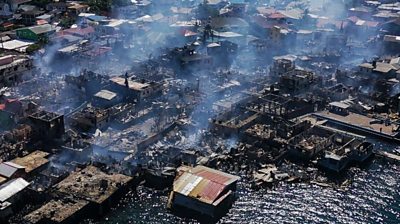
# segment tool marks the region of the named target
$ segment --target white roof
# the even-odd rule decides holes
[[[34,44],[34,42],[30,41],[14,40],[10,40],[12,41],[3,42],[0,46],[1,48],[1,45],[4,49],[11,50],[19,49]]]
[[[117,95],[116,93],[106,90],[103,90],[99,91],[99,92],[95,94],[95,96],[103,99],[109,100],[109,101],[115,98]]]
[[[351,106],[343,102],[332,102],[328,105],[341,108],[346,109],[350,107]]]
[[[220,32],[214,31],[215,36],[224,38],[228,38],[243,37],[243,35],[238,33],[227,31],[229,32]]]
[[[125,20],[112,20],[110,21],[109,22],[107,25],[104,26],[111,27],[117,27],[125,23],[127,21]]]
[[[0,202],[4,202],[30,185],[30,183],[26,181],[22,178],[17,178],[19,179],[15,179],[11,180],[4,184],[0,186]]]
[[[97,14],[89,13],[81,13],[77,16],[82,17],[87,17],[94,16]]]

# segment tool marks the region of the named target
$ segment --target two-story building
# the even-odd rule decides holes
[[[27,40],[38,41],[47,41],[50,37],[52,35],[56,32],[55,28],[53,27],[49,24],[43,24],[43,25],[21,28],[16,30],[16,34],[18,38]]]

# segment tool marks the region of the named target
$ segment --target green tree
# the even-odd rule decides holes
[[[51,0],[34,0],[30,2],[30,4],[35,5],[41,8],[46,8],[46,5],[54,1]]]
[[[112,0],[112,4],[116,6],[127,6],[131,4],[132,4],[130,0]]]
[[[32,54],[38,50],[42,48],[41,47],[39,44],[32,44],[34,45],[29,45],[31,46],[27,47],[26,52],[28,54]]]
[[[74,23],[75,22],[72,18],[68,17],[65,17],[61,19],[60,22],[60,26],[65,27],[63,28],[68,28],[72,26]]]
[[[112,0],[89,0],[88,3],[88,4],[90,7],[92,12],[94,12],[109,11],[111,8],[112,4]]]

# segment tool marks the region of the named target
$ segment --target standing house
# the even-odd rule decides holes
[[[13,14],[11,10],[9,5],[6,3],[0,3],[0,16],[3,17],[11,17]]]
[[[72,28],[61,31],[61,34],[65,34],[74,36],[82,38],[86,38],[90,39],[90,38],[94,37],[95,33],[95,29],[93,27],[89,26],[87,27],[82,28],[80,27],[76,28]]]
[[[62,12],[66,12],[68,8],[71,4],[66,2],[60,1],[58,2],[51,2],[46,5],[46,9],[47,11],[51,11],[56,10]]]
[[[55,29],[49,24],[43,24],[45,25],[41,25],[29,27],[18,29],[16,31],[17,36],[22,39],[32,40],[33,41],[48,40],[51,35],[55,33]]]
[[[179,207],[193,211],[201,215],[204,215],[210,217],[218,217],[224,213],[232,204],[235,198],[236,185],[240,177],[232,175],[219,171],[203,166],[197,166],[193,168],[185,171],[178,176],[173,185],[173,190],[169,196],[168,207],[174,209],[178,209]]]
[[[19,6],[29,2],[31,2],[31,0],[7,0],[6,2],[9,4],[12,11],[16,11],[19,7]]]
[[[70,15],[74,16],[78,16],[80,13],[84,13],[88,11],[89,7],[88,5],[76,3],[74,4],[73,4],[67,8],[67,12],[68,11]]]
[[[35,10],[26,11],[21,13],[21,17],[23,24],[27,25],[31,25],[36,24],[37,19],[36,18],[40,16],[45,14],[45,12],[44,11],[33,9]]]

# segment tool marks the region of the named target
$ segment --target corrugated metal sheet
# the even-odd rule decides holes
[[[192,197],[197,199],[206,203],[212,203],[218,198],[220,194],[224,189],[225,185],[205,179],[202,177],[189,173],[185,173],[174,183],[174,191],[186,196]]]
[[[191,176],[188,180],[186,185],[183,188],[180,193],[187,196],[188,195],[189,195],[192,190],[201,182],[202,178],[195,175],[191,175]]]
[[[220,184],[224,184],[231,179],[231,178],[220,174],[215,172],[211,172],[207,170],[203,170],[195,174],[209,180],[213,180],[212,181]]]
[[[1,176],[9,178],[10,177],[19,169],[13,166],[11,166],[5,163],[1,163],[0,166],[0,174]]]
[[[174,183],[174,191],[177,192],[181,192],[182,188],[188,183],[188,179],[192,176],[191,175],[190,173],[183,173]]]
[[[3,202],[7,200],[27,187],[31,183],[29,183],[22,178],[18,178],[10,181],[0,186],[0,202]]]
[[[221,184],[228,185],[240,179],[240,177],[232,175],[216,170],[203,166],[196,166],[196,167],[192,169],[192,173],[193,173],[204,178],[208,179]]]
[[[209,181],[208,181],[207,185],[204,186],[201,193],[200,194],[200,200],[201,200],[208,203],[212,203],[218,198],[225,187],[226,186],[215,182]]]
[[[6,164],[10,166],[14,167],[18,169],[25,169],[25,167],[21,165],[15,163],[11,161],[7,161],[9,162],[4,162],[4,164]]]
[[[194,198],[203,202],[211,204],[219,198],[226,187],[228,185],[239,179],[239,177],[231,175],[215,170],[202,166],[198,166],[190,171],[183,173],[174,183],[174,191],[182,195],[188,196]]]

